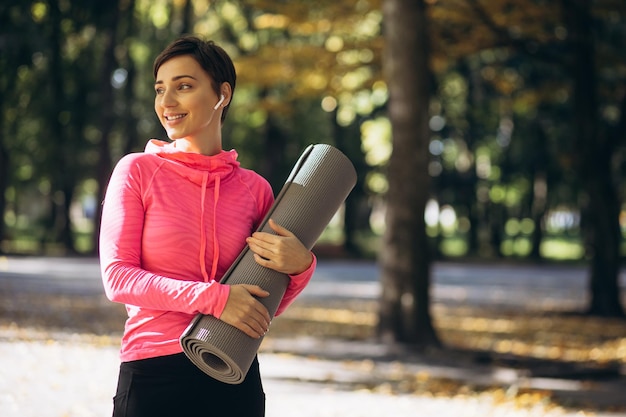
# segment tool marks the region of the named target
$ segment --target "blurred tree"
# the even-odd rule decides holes
[[[551,5],[558,8],[549,27],[554,29],[543,40],[534,34],[534,38],[506,33],[504,27],[497,25],[493,19],[483,17],[483,21],[498,34],[499,39],[534,60],[542,61],[553,67],[560,77],[561,88],[568,93],[562,116],[564,121],[563,140],[559,141],[560,149],[555,150],[555,159],[562,161],[561,170],[570,171],[575,189],[572,193],[580,207],[582,218],[581,224],[586,253],[590,263],[590,314],[609,316],[623,316],[618,282],[620,262],[619,254],[622,237],[619,222],[621,207],[616,186],[616,172],[613,168],[618,160],[620,141],[610,136],[609,121],[601,118],[603,108],[615,108],[619,98],[611,96],[609,84],[615,84],[615,70],[625,65],[604,52],[615,48],[615,40],[601,34],[612,31],[617,22],[617,33],[623,32],[624,4],[610,1],[598,2],[570,0]],[[542,74],[544,87],[550,88],[549,78],[544,70]],[[554,112],[550,115],[554,122],[560,123]],[[625,79],[616,82],[624,88]]]
[[[70,90],[67,84],[70,79],[65,77],[67,63],[64,58],[63,47],[69,34],[61,27],[65,12],[57,0],[50,0],[47,4],[47,10],[41,21],[42,31],[46,37],[45,54],[47,65],[45,76],[48,81],[45,91],[45,98],[49,107],[49,111],[43,112],[45,129],[48,138],[40,144],[46,151],[41,167],[44,171],[44,175],[49,179],[51,188],[50,199],[50,208],[44,220],[46,233],[42,239],[42,244],[58,242],[63,244],[71,253],[75,251],[69,215],[70,205],[74,196],[76,181],[74,174],[76,155],[71,152],[78,149],[68,144],[77,144],[69,131],[69,121],[73,115],[71,107],[73,103],[70,99]]]
[[[446,74],[445,66],[459,60],[470,60],[466,78],[473,95],[478,85],[486,93],[484,85],[489,85],[495,91],[480,103],[469,104],[467,115],[458,126],[466,126],[473,160],[478,164],[480,156],[475,146],[474,123],[480,126],[478,146],[488,150],[482,164],[475,167],[478,173],[490,171],[489,177],[476,182],[477,212],[484,215],[471,216],[472,222],[489,219],[492,239],[491,246],[499,252],[502,229],[509,218],[522,208],[509,205],[513,189],[526,190],[521,200],[530,210],[535,229],[531,254],[538,255],[544,217],[550,209],[563,205],[581,209],[584,240],[591,265],[590,289],[591,301],[589,312],[593,314],[623,316],[618,281],[620,244],[623,240],[619,224],[621,208],[618,191],[623,174],[615,169],[624,158],[623,134],[615,134],[624,123],[624,62],[618,50],[624,47],[625,3],[608,0],[599,1],[525,2],[467,0],[456,2],[435,2],[431,10],[435,50],[444,51],[454,59],[447,61],[438,54],[433,55],[434,65]],[[490,133],[488,115],[475,117],[477,104],[497,117]],[[502,122],[508,119],[515,128],[507,141],[502,141]],[[447,188],[455,184],[437,178],[437,184]],[[478,71],[479,77],[471,77],[472,71]],[[439,197],[445,188],[437,187]],[[481,229],[479,224],[472,224],[472,228]],[[494,107],[485,107],[494,102],[499,104]],[[473,205],[470,197],[464,204]],[[482,84],[472,84],[476,79]]]
[[[118,32],[120,9],[120,1],[116,0],[106,3],[111,7],[105,15],[100,32],[103,51],[99,77],[99,88],[98,95],[99,101],[97,105],[100,109],[98,125],[99,135],[99,154],[96,170],[96,175],[98,186],[96,202],[100,202],[104,200],[105,187],[112,169],[111,146],[111,137],[114,129],[115,119],[114,74],[117,64],[115,52],[119,45]],[[100,223],[102,211],[102,205],[97,203],[94,218],[94,229],[92,245],[92,253],[98,253],[98,246]],[[134,2],[130,2],[127,13],[132,15],[134,11]]]
[[[325,1],[315,3],[313,8],[309,2],[297,1],[282,4],[260,1],[218,2],[215,8],[221,14],[224,27],[219,33],[236,49],[235,60],[239,76],[238,85],[255,93],[255,99],[243,104],[246,111],[264,121],[257,131],[253,141],[242,142],[242,149],[250,150],[256,155],[255,166],[277,190],[281,186],[297,156],[308,143],[323,141],[333,144],[343,151],[356,163],[364,160],[360,144],[360,125],[373,106],[371,94],[372,85],[381,80],[380,64],[380,11],[375,4]],[[344,246],[348,253],[359,255],[355,236],[364,228],[369,228],[369,221],[352,221],[363,218],[363,207],[367,205],[366,185],[364,180],[368,167],[362,163],[361,180],[346,202],[344,217]],[[303,106],[307,107],[308,122],[302,120],[298,112]],[[317,102],[317,108],[308,107],[308,102]],[[236,11],[226,5],[239,5]],[[301,125],[294,125],[296,119]]]
[[[426,203],[430,195],[429,156],[428,147],[430,139],[429,122],[429,106],[433,88],[430,66],[428,22],[425,2],[421,0],[384,0],[383,4],[386,51],[384,59],[385,73],[390,93],[389,116],[392,126],[393,148],[388,167],[388,180],[386,224],[380,256],[382,289],[379,331],[384,340],[427,347],[440,345],[432,324],[429,295],[431,258],[427,240],[424,215]]]
[[[44,250],[48,243],[57,248],[60,242],[72,252],[77,231],[70,215],[71,204],[81,201],[85,180],[97,182],[95,201],[100,201],[112,165],[123,154],[143,148],[144,137],[164,137],[163,132],[152,113],[152,88],[148,78],[152,58],[164,45],[183,32],[192,32],[216,39],[233,54],[240,76],[238,110],[226,127],[230,144],[241,148],[241,160],[267,175],[275,187],[279,187],[303,147],[314,141],[334,142],[355,161],[363,160],[359,134],[360,124],[375,106],[383,105],[379,59],[380,13],[377,2],[353,4],[325,1],[312,7],[306,2],[291,2],[278,8],[271,2],[212,1],[152,2],[145,0],[127,0],[105,3],[88,0],[69,2],[61,0],[33,1],[7,4],[5,29],[31,26],[32,49],[25,52],[27,62],[35,65],[21,68],[20,103],[30,103],[23,98],[37,95],[24,118],[9,117],[20,110],[15,99],[2,114],[3,133],[10,131],[10,121],[21,139],[14,149],[3,147],[2,155],[12,152],[1,169],[9,169],[9,164],[20,166],[20,175],[32,182],[22,182],[27,189],[9,193],[15,218],[28,219],[27,224],[12,222],[12,229],[27,240],[39,236],[43,246],[27,250]],[[346,205],[347,217],[353,220],[352,212],[367,204],[365,190],[359,188],[350,197],[361,201]],[[32,197],[38,200],[38,212],[16,205],[19,199],[29,204]],[[14,187],[18,182],[7,174],[2,180]],[[380,85],[375,99],[370,89],[377,81]],[[345,221],[347,233],[354,234],[355,226]],[[20,67],[7,62],[7,68],[15,70]],[[25,47],[25,42],[12,42],[16,46]]]
[[[0,6],[0,253],[3,253],[2,241],[5,236],[6,225],[5,220],[7,213],[7,196],[9,187],[14,186],[15,177],[14,172],[15,165],[11,163],[11,152],[16,146],[17,139],[15,135],[18,129],[19,118],[16,103],[25,103],[29,98],[20,91],[20,71],[25,72],[27,67],[31,64],[32,30],[33,32],[32,22],[28,17],[28,6],[19,1],[5,1]]]
[[[621,203],[617,194],[612,171],[613,159],[618,143],[609,134],[608,130],[600,128],[599,118],[596,37],[593,31],[592,0],[562,0],[562,6],[565,26],[568,32],[568,55],[567,64],[570,69],[572,80],[574,143],[578,151],[575,155],[575,165],[583,186],[584,198],[582,203],[583,228],[587,254],[591,263],[590,289],[591,297],[588,313],[596,315],[607,316],[625,316],[620,300],[619,278],[620,258],[619,251],[622,238],[619,222]]]
[[[346,247],[358,247],[359,229],[369,227],[369,214],[389,185],[385,173],[391,141],[385,116],[388,92],[381,73],[383,40],[380,0],[341,1],[197,0],[165,1],[135,0],[101,1],[34,0],[3,2],[0,8],[0,111],[0,209],[6,222],[0,228],[0,239],[6,242],[7,231],[43,243],[76,245],[77,225],[68,221],[70,204],[80,202],[87,184],[97,178],[103,191],[112,164],[124,153],[142,149],[147,137],[165,137],[152,111],[151,61],[156,53],[179,33],[192,32],[217,40],[233,54],[239,74],[238,91],[225,131],[226,146],[237,147],[243,164],[263,172],[278,188],[303,146],[313,141],[331,142],[343,150],[359,167],[359,184],[345,206]],[[570,47],[574,29],[565,24],[561,2],[493,0],[428,0],[432,67],[439,86],[430,107],[429,172],[433,179],[429,189],[440,208],[452,205],[459,216],[459,234],[466,233],[471,255],[508,256],[524,253],[506,250],[516,236],[507,225],[511,219],[533,222],[533,243],[527,252],[539,256],[545,215],[561,204],[574,212],[580,204],[582,150],[574,140],[573,63],[575,47]],[[594,37],[595,87],[597,116],[598,139],[606,138],[605,159],[617,196],[624,193],[624,92],[625,3],[615,0],[597,0],[591,6],[590,34]],[[439,242],[450,241],[439,224]],[[603,291],[617,293],[609,284]]]

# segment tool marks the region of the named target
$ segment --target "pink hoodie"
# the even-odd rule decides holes
[[[273,193],[267,181],[254,172],[240,167],[235,150],[225,151],[213,156],[182,152],[172,143],[150,140],[144,153],[130,154],[122,158],[114,169],[107,190],[103,210],[100,237],[100,257],[102,276],[106,295],[112,301],[126,304],[128,314],[121,349],[121,361],[128,361],[183,352],[178,339],[197,312],[220,318],[229,295],[229,286],[218,282],[245,246],[245,240],[258,226],[273,203]],[[315,258],[308,270],[291,278],[290,284],[276,314],[281,314],[303,289],[312,277],[316,264]]]

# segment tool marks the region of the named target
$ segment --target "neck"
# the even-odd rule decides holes
[[[221,138],[218,138],[218,140],[204,141],[199,141],[188,138],[182,138],[175,140],[175,147],[183,152],[196,153],[209,156],[218,154],[222,151]]]

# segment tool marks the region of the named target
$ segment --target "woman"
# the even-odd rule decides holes
[[[288,274],[292,280],[276,313],[280,314],[306,286],[315,269],[316,259],[291,232],[272,221],[270,225],[275,234],[254,232],[273,203],[273,193],[267,181],[252,171],[239,167],[236,151],[222,151],[221,126],[233,97],[237,77],[232,61],[224,50],[212,42],[193,37],[182,37],[165,48],[154,62],[155,92],[155,111],[171,142],[149,140],[144,152],[126,155],[119,161],[110,179],[104,203],[100,240],[100,259],[105,292],[109,299],[126,305],[128,316],[121,345],[121,363],[113,417],[208,416],[222,409],[230,416],[264,416],[265,400],[256,358],[244,382],[235,386],[212,379],[192,364],[182,352],[179,337],[197,313],[212,315],[255,338],[261,338],[268,329],[271,317],[259,299],[270,295],[257,285],[222,285],[219,280],[247,243],[260,265]]]

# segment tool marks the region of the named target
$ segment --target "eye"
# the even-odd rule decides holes
[[[161,87],[157,87],[156,89],[155,87],[155,91],[156,95],[160,95],[164,93],[165,89]]]
[[[184,83],[179,86],[180,91],[181,90],[184,90],[192,88],[193,87],[189,84]]]

